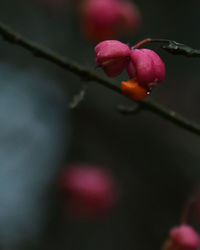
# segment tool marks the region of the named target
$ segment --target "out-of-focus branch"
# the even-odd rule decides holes
[[[100,76],[94,72],[76,63],[71,61],[49,49],[41,46],[25,38],[19,34],[13,31],[8,27],[0,22],[0,35],[7,41],[11,43],[22,47],[30,52],[35,56],[40,57],[57,65],[79,76],[83,79],[87,81],[94,81],[118,93],[123,95],[119,86],[118,86],[111,81],[107,79]],[[185,129],[196,134],[196,135],[200,135],[200,125],[195,124],[176,113],[168,109],[153,101],[148,100],[144,101],[137,102],[143,110],[148,110],[179,126],[180,127]],[[184,45],[178,46],[178,50],[174,44],[167,40],[169,42],[164,42],[166,40],[161,40],[165,43],[165,49],[170,46],[172,47],[170,52],[175,51],[180,54],[188,55],[191,54],[196,55],[200,55],[200,53],[196,50],[191,49]],[[159,39],[156,39],[148,42],[160,42]]]
[[[73,99],[70,104],[70,106],[69,104],[70,109],[74,109],[78,107],[80,103],[84,100],[86,93],[86,91],[88,86],[85,82],[81,87],[80,91],[75,95],[74,94]]]

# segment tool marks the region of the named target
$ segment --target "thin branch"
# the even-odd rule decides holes
[[[19,34],[13,31],[8,27],[0,22],[0,35],[7,41],[11,43],[22,47],[30,52],[35,56],[40,57],[57,65],[79,76],[87,81],[95,81],[104,86],[118,93],[123,95],[119,86],[118,86],[111,81],[107,79],[100,76],[92,71],[87,69],[80,65],[76,63],[71,61],[47,48],[45,48],[23,37]],[[200,126],[191,122],[173,111],[169,110],[161,105],[149,100],[137,102],[143,109],[148,110],[177,125],[197,135],[200,135]],[[184,53],[188,55],[191,53],[194,56],[200,55],[198,51],[194,50],[190,51],[187,46],[183,46],[177,51],[182,51],[186,49]]]
[[[200,57],[200,50],[198,49],[194,49],[189,46],[185,45],[186,44],[179,43],[175,41],[166,39],[154,39],[149,38],[145,39],[134,46],[132,47],[135,48],[140,48],[149,43],[157,43],[162,44],[162,49],[166,50],[166,51],[175,55],[181,55],[189,57]]]
[[[182,116],[175,112],[166,108],[155,102],[149,101],[144,101],[143,100],[142,105],[145,103],[144,109],[151,111],[159,115],[163,118],[167,119],[167,120],[172,122],[177,125],[198,135],[200,135],[200,125],[198,124],[196,124],[188,120]]]

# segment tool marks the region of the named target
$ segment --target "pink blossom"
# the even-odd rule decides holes
[[[125,44],[115,40],[108,40],[98,44],[95,48],[96,62],[98,66],[102,67],[106,74],[111,77],[114,77],[118,75],[125,69],[128,64],[128,62],[130,54],[130,48]]]
[[[114,180],[110,174],[104,170],[98,167],[91,166],[91,165],[82,164],[80,165],[71,165],[63,171],[60,184],[62,188],[64,194],[66,198],[68,208],[73,215],[80,217],[88,218],[95,217],[106,214],[114,205],[116,201],[117,197],[117,189]]]
[[[132,78],[136,79],[141,86],[148,88],[150,84],[155,84],[160,83],[164,79],[165,73],[165,66],[163,62],[159,56],[153,51],[148,49],[132,49],[130,57],[130,61],[127,67],[127,71],[130,78]]]

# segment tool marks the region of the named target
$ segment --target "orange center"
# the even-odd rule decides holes
[[[128,81],[122,81],[121,84],[121,89],[123,94],[136,101],[140,101],[145,99],[148,95],[148,94],[147,90],[139,85],[135,80],[132,79]]]

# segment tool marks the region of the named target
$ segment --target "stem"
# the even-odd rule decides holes
[[[200,125],[193,123],[177,113],[164,107],[157,103],[150,101],[144,101],[140,104],[142,105],[146,104],[145,105],[143,108],[145,109],[153,112],[165,119],[166,119],[179,126],[196,134],[200,135]]]
[[[167,45],[170,41],[171,40],[163,39],[155,39],[147,38],[143,40],[138,43],[134,46],[133,45],[132,49],[139,49],[145,45],[149,43],[167,43]]]
[[[23,37],[19,34],[13,31],[1,22],[0,25],[0,35],[7,41],[18,46],[22,47],[30,52],[35,56],[42,58],[55,64],[79,76],[85,80],[90,81],[95,81],[104,86],[122,95],[121,89],[115,84],[111,81],[105,78],[101,77],[97,74],[92,71],[87,69],[80,65],[62,56],[47,48],[45,48]],[[180,127],[185,129],[197,135],[200,135],[200,126],[189,121],[183,117],[173,111],[169,110],[161,105],[149,100],[147,101],[143,101],[137,102],[143,109],[148,110],[175,124]],[[150,39],[149,42],[162,41],[162,39]]]
[[[198,49],[194,49],[189,46],[185,45],[186,44],[179,43],[175,41],[166,39],[154,39],[148,38],[143,40],[131,48],[132,49],[138,49],[149,43],[158,43],[162,45],[162,49],[166,50],[166,51],[175,55],[181,55],[189,57],[200,57],[200,50]]]

